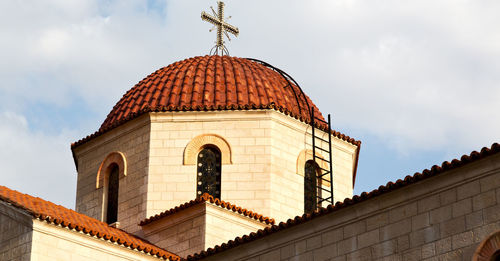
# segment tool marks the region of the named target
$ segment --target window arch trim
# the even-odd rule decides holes
[[[475,261],[488,261],[492,260],[493,257],[498,257],[498,256],[500,252],[500,230],[491,234],[485,239],[480,243],[478,247],[474,253],[472,260]]]
[[[127,164],[126,159],[123,153],[116,151],[108,154],[103,161],[100,166],[98,170],[96,182],[96,189],[102,188],[105,184],[107,177],[109,174],[110,166],[115,163],[118,167],[119,171],[119,179],[126,176],[127,174]]]
[[[197,161],[198,153],[204,148],[208,146],[214,146],[218,148],[221,154],[221,164],[232,164],[232,158],[231,149],[229,143],[225,139],[218,135],[214,134],[202,134],[192,139],[187,145],[184,151],[184,156],[183,165],[196,165]]]

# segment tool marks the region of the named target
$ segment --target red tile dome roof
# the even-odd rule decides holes
[[[101,126],[99,131],[104,131],[121,124],[145,112],[158,111],[191,111],[222,110],[273,109],[278,110],[303,121],[309,121],[309,115],[305,98],[315,111],[315,115],[322,119],[321,113],[307,96],[303,96],[297,86],[293,85],[289,87],[286,79],[274,70],[258,62],[243,58],[224,56],[200,56],[176,62],[160,69],[146,77],[127,92],[113,108]]]

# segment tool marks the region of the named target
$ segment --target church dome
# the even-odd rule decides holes
[[[99,131],[104,131],[128,121],[145,112],[174,111],[200,111],[235,110],[274,109],[301,120],[308,122],[310,118],[307,103],[314,108],[316,118],[323,119],[321,113],[307,96],[303,95],[300,89],[295,85],[289,85],[285,77],[270,67],[258,62],[243,58],[215,55],[194,57],[173,63],[156,71],[145,78],[128,91],[124,95],[113,108],[101,126]]]

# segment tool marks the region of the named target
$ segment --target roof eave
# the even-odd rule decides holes
[[[76,148],[88,142],[93,139],[106,133],[111,130],[116,128],[146,113],[159,112],[190,112],[213,111],[223,111],[246,110],[254,110],[271,109],[285,114],[302,122],[309,124],[309,120],[286,109],[286,108],[272,104],[267,105],[250,105],[242,106],[238,105],[218,106],[205,106],[189,107],[185,106],[177,107],[171,106],[154,108],[146,107],[136,113],[133,113],[124,118],[119,121],[107,126],[103,126],[97,131],[71,144],[72,152]],[[346,135],[332,129],[332,134],[336,137],[357,146],[361,145],[361,141],[356,140]],[[324,126],[318,125],[316,126],[324,131],[328,129]]]

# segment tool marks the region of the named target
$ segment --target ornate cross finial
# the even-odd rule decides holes
[[[214,27],[208,31],[212,32],[211,31],[217,26],[217,38],[216,45],[210,50],[210,55],[215,48],[214,54],[218,54],[220,50],[221,55],[228,54],[228,50],[224,45],[223,34],[225,34],[229,41],[231,40],[229,37],[228,32],[234,34],[232,35],[238,36],[239,32],[238,28],[229,24],[224,21],[224,5],[225,5],[222,1],[218,1],[218,13],[211,7],[213,15],[214,16],[210,15],[203,11],[201,15],[202,20],[206,21],[214,25]],[[230,15],[227,20],[231,18]]]

